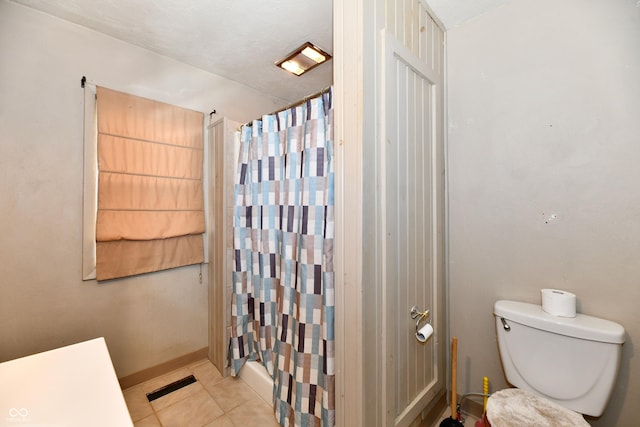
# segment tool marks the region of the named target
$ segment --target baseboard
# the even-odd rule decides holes
[[[422,420],[419,427],[430,427],[434,425],[439,419],[439,418],[447,406],[447,398],[446,393],[443,391],[439,393],[439,397],[434,398],[430,405],[423,411],[422,416]]]
[[[119,378],[120,388],[124,390],[131,387],[172,371],[200,360],[208,358],[208,349],[206,347],[196,351],[179,357],[160,364],[126,376]]]
[[[475,400],[469,399],[465,399],[461,404],[461,411],[463,414],[467,414],[472,416],[478,419],[482,419],[484,412],[484,407],[483,403]],[[482,399],[481,397],[476,399]]]

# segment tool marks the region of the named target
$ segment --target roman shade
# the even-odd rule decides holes
[[[98,165],[98,205],[96,223],[96,280],[105,280],[204,262],[203,237],[205,230],[203,191],[203,114],[198,112],[100,87],[97,87]]]

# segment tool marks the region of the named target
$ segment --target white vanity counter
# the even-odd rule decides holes
[[[89,427],[134,427],[131,419],[110,358],[104,337],[5,362],[0,364],[0,426],[5,427]]]

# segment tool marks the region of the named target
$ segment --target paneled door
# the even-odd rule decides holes
[[[380,135],[385,140],[380,142],[380,175],[381,199],[379,206],[382,216],[381,265],[383,326],[384,331],[382,345],[385,351],[382,391],[384,395],[385,413],[383,417],[387,426],[409,426],[444,388],[445,378],[444,347],[446,343],[444,321],[444,179],[442,76],[440,70],[401,43],[391,32],[383,31],[381,37],[380,118]],[[420,310],[430,310],[430,320],[436,331],[424,344],[416,339],[416,320],[411,318],[410,311],[414,305]],[[439,45],[434,43],[435,49],[442,49],[442,38]],[[433,54],[443,56],[441,51]]]

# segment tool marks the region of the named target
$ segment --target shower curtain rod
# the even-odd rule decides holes
[[[328,92],[331,88],[331,85],[319,91],[310,95],[306,96],[302,99],[286,106],[270,113],[267,115],[272,115],[298,106],[303,104],[309,100],[315,98],[324,94]],[[253,119],[252,121],[245,123],[244,126],[251,126]],[[261,120],[259,118],[254,120]]]

